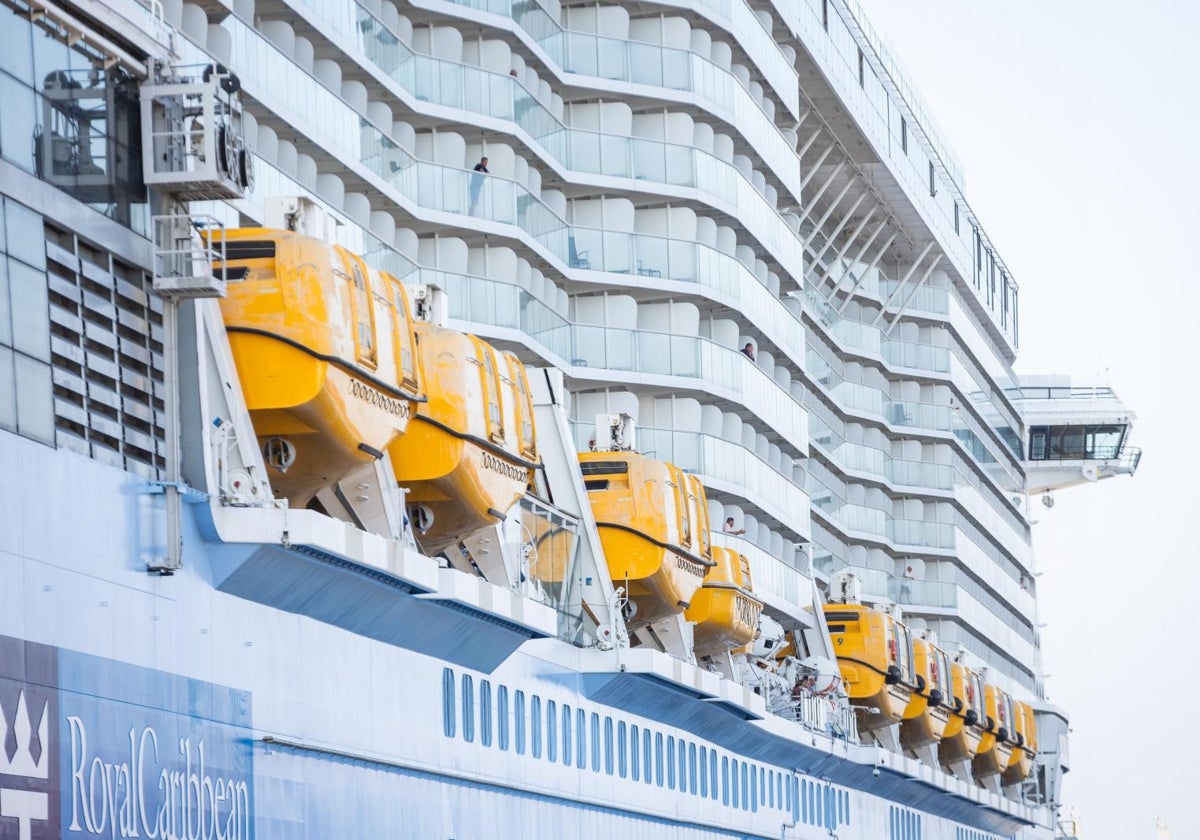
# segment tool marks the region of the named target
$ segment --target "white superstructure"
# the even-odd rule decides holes
[[[415,647],[414,685],[395,689],[446,727],[406,745],[313,721],[275,699],[271,741],[278,749],[423,772],[420,796],[439,796],[442,774],[483,789],[514,814],[545,796],[546,832],[601,802],[621,803],[614,821],[651,816],[679,833],[742,830],[715,797],[718,752],[757,800],[743,828],[759,836],[815,836],[968,839],[1053,836],[1067,750],[1067,714],[1044,703],[1029,496],[1136,470],[1139,452],[1127,444],[1133,417],[1109,388],[1074,389],[1066,379],[1016,377],[1019,287],[964,198],[961,169],[853,0],[717,0],[567,5],[553,0],[4,0],[0,8],[0,269],[0,426],[7,450],[67,488],[77,455],[89,460],[88,493],[112,492],[121,473],[157,482],[174,513],[143,564],[175,571],[172,546],[205,543],[199,568],[176,577],[198,591],[219,590],[226,619],[269,625],[272,606],[350,635],[353,656],[407,668],[393,638],[272,595],[268,581],[290,540],[357,568],[379,567],[397,591],[491,618],[512,638],[474,659],[437,664],[437,646]],[[888,751],[885,738],[856,744],[830,708],[808,696],[772,706],[769,688],[719,676],[681,647],[624,634],[617,594],[594,555],[570,632],[522,587],[496,588],[307,511],[260,510],[241,474],[202,471],[208,500],[189,499],[177,459],[218,457],[189,449],[219,417],[244,434],[222,432],[221,469],[244,462],[246,483],[264,480],[237,397],[220,398],[211,383],[231,379],[213,308],[187,299],[220,294],[231,279],[210,276],[220,239],[198,246],[190,225],[203,217],[209,230],[294,223],[307,207],[311,224],[411,287],[444,291],[447,323],[517,353],[527,366],[560,370],[535,388],[555,436],[546,467],[571,482],[572,452],[596,446],[599,416],[636,428],[636,447],[702,478],[716,543],[745,554],[767,617],[784,631],[807,630],[815,655],[833,655],[814,600],[851,575],[864,600],[900,607],[905,619],[1037,712],[1044,733],[1038,768],[1025,784],[987,790],[930,762]],[[591,739],[591,771],[558,787],[555,772],[461,746],[467,671],[525,697],[520,680],[543,681],[537,702],[575,705]],[[262,694],[271,657],[199,669],[25,622],[0,633]],[[626,778],[626,727],[642,726],[649,775],[650,720],[679,745],[679,796],[665,802]],[[560,513],[587,533],[587,506],[564,491]],[[348,704],[386,727],[386,704],[374,699]],[[109,586],[131,572],[112,557],[98,565]],[[30,563],[47,560],[15,542],[1,548]],[[200,373],[175,378],[179,347]],[[334,657],[335,641],[313,630],[314,649]],[[263,795],[257,831],[276,835]],[[340,666],[347,692],[370,690]],[[523,791],[525,805],[504,804],[508,785]],[[179,421],[183,455],[165,445]],[[808,766],[784,745],[802,737]],[[242,559],[238,545],[276,545]],[[712,752],[712,801],[703,762]]]

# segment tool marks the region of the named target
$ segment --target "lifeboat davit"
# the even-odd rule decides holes
[[[926,639],[918,637],[913,639],[916,690],[904,712],[901,728],[901,744],[906,749],[913,749],[938,743],[942,738],[951,713],[948,703],[951,697],[950,681],[952,676],[948,654]]]
[[[512,353],[501,353],[475,336],[423,322],[416,324],[417,344],[427,401],[420,405],[406,433],[394,440],[388,448],[396,480],[408,493],[406,500],[417,539],[425,553],[436,554],[482,528],[505,519],[531,483],[533,470],[539,466],[532,403],[524,366]]]
[[[617,587],[625,587],[628,596],[627,625],[633,629],[685,611],[691,604],[709,568],[713,566],[705,495],[701,483],[671,464],[628,451],[580,453],[579,457],[585,483],[612,581]]]
[[[405,430],[421,396],[411,313],[403,285],[391,275],[370,269],[359,256],[315,238],[283,230],[248,228],[227,231],[223,266],[230,283],[220,304],[244,399],[264,452],[274,492],[295,507],[305,507],[321,491],[352,471],[379,458],[390,443]]]
[[[1009,766],[1016,743],[1013,721],[1014,717],[1011,699],[1008,694],[994,684],[988,683],[984,689],[984,697],[985,725],[978,752],[973,760],[972,772],[978,781],[1001,773]]]
[[[963,664],[954,661],[951,666],[951,680],[950,713],[938,750],[939,761],[946,766],[971,761],[979,750],[984,727],[984,690],[982,677]]]
[[[698,592],[692,598],[691,605],[685,612],[685,618],[694,623],[694,651],[697,656],[710,656],[728,653],[749,643],[755,636],[763,606],[753,595],[748,560],[733,549],[715,546],[711,550],[715,565],[709,569]]]
[[[1037,743],[1036,724],[1032,706],[1016,700],[1013,704],[1014,725],[1016,744],[1009,762],[1002,775],[1002,783],[1006,786],[1018,784],[1030,775],[1037,754]]]
[[[841,603],[824,605],[825,617],[846,690],[851,702],[859,710],[859,729],[866,732],[900,723],[915,691],[916,683],[913,665],[913,648],[909,629],[889,613],[860,604]]]

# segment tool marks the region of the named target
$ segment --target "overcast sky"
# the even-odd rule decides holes
[[[964,166],[968,199],[1020,284],[1021,344],[1018,372],[1071,372],[1080,383],[1104,375],[1139,416],[1133,436],[1146,452],[1138,475],[1059,493],[1053,511],[1036,504],[1035,555],[1044,575],[1039,581],[1048,695],[1070,711],[1074,731],[1066,800],[1080,806],[1085,840],[1153,840],[1155,815],[1164,817],[1176,840],[1200,838],[1191,702],[1200,697],[1197,571],[1197,458],[1179,432],[1200,423],[1200,296],[1191,251],[1200,233],[1195,205],[1200,198],[1200,39],[1200,4],[1167,0],[861,0],[872,22],[894,48]]]

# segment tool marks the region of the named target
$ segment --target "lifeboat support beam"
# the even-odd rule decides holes
[[[573,436],[568,424],[564,398],[566,391],[562,372],[554,369],[527,368],[538,438],[538,449],[542,456],[545,477],[556,507],[578,519],[580,544],[576,564],[576,573],[585,619],[600,648],[629,647],[629,638],[619,606],[624,600],[618,597],[610,576],[590,503],[584,486]]]
[[[383,457],[360,467],[318,493],[317,497],[329,515],[351,523],[362,530],[400,540],[415,548],[405,512],[404,492],[397,486],[389,454],[384,452]]]
[[[953,776],[961,781],[969,782],[973,782],[972,767],[971,758],[941,765],[950,772]]]
[[[878,743],[883,748],[893,753],[903,754],[900,742],[899,723],[881,727],[871,731],[871,735]]]
[[[632,633],[633,638],[640,646],[659,650],[685,662],[695,664],[693,625],[680,613],[643,626]]]

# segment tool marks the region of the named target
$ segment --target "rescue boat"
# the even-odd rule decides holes
[[[283,230],[248,228],[227,231],[224,262],[216,264],[232,282],[220,305],[242,391],[267,463],[274,492],[295,507],[307,506],[318,493],[358,467],[380,458],[390,443],[404,432],[421,396],[411,313],[403,285],[391,275],[370,269],[359,256],[315,238]]]
[[[917,687],[913,665],[913,647],[909,629],[889,613],[856,603],[836,603],[824,605],[825,617],[845,687],[851,702],[859,711],[859,730],[869,731],[900,723]]]
[[[1012,701],[1008,694],[994,684],[986,683],[984,689],[984,731],[981,738],[978,752],[973,760],[972,773],[979,780],[1002,773],[1009,765],[1015,745],[1015,735],[1012,728],[1013,720]]]
[[[960,662],[952,662],[951,667],[950,696],[949,703],[951,712],[947,721],[938,749],[938,758],[942,764],[950,765],[971,761],[978,751],[983,733],[984,709],[983,701],[984,693],[982,677]]]
[[[500,353],[478,337],[420,321],[416,326],[417,345],[427,400],[420,405],[406,433],[393,441],[388,449],[397,483],[408,490],[407,503],[417,541],[426,553],[436,554],[482,528],[503,520],[527,489],[538,460],[532,404],[524,367],[512,353]]]
[[[940,742],[951,714],[951,708],[948,702],[951,697],[950,681],[951,673],[949,656],[929,640],[917,636],[913,641],[915,670],[917,686],[904,712],[901,728],[901,742],[903,747],[910,750]]]
[[[708,572],[685,613],[685,619],[694,622],[694,651],[697,657],[724,654],[746,645],[754,639],[763,605],[753,596],[748,559],[732,549],[716,546],[711,549],[714,565]]]
[[[627,625],[636,628],[685,611],[690,606],[709,569],[714,566],[706,517],[707,505],[702,484],[673,465],[629,451],[580,453],[579,460],[613,584],[627,589]]]
[[[1006,786],[1017,784],[1027,778],[1032,770],[1037,750],[1036,725],[1032,705],[1015,700],[1013,707],[1015,737],[1016,743],[1008,765],[1002,773],[1002,783]]]

